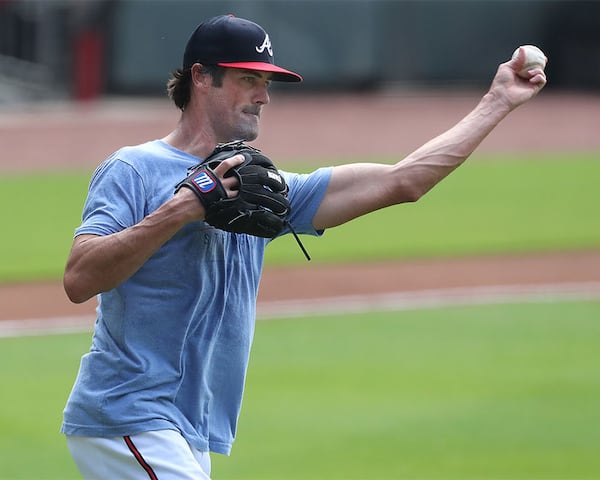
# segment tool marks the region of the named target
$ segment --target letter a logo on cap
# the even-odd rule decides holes
[[[265,38],[261,46],[255,46],[257,53],[263,53],[265,49],[267,49],[269,56],[273,56],[273,53],[271,44],[270,39],[268,34],[266,34]]]

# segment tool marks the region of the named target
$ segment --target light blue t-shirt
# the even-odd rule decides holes
[[[255,321],[255,307],[265,248],[270,239],[220,231],[200,221],[184,227],[152,256],[134,275],[117,287],[98,296],[97,319],[90,351],[82,357],[78,375],[65,409],[61,431],[65,434],[108,437],[129,435],[159,429],[176,429],[198,450],[229,454],[234,439],[242,398]],[[135,225],[173,196],[174,186],[187,175],[187,169],[200,160],[157,139],[135,147],[125,147],[108,158],[94,173],[83,212],[83,222],[74,234],[108,235]],[[283,173],[289,186],[291,213],[288,219],[298,233],[317,235],[311,224],[330,180],[331,169],[325,168],[308,175]]]

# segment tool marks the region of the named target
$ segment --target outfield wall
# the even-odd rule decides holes
[[[29,1],[3,0],[0,4],[0,88],[22,89],[24,96],[41,96],[40,87],[46,94],[85,99],[108,94],[162,94],[169,73],[180,65],[183,48],[189,34],[202,19],[218,14],[231,13],[254,20],[266,27],[272,37],[277,62],[300,72],[306,80],[302,91],[329,89],[371,89],[389,85],[411,87],[478,87],[487,84],[499,62],[509,58],[516,45],[531,43],[541,46],[550,58],[547,74],[556,88],[597,90],[600,85],[600,63],[588,61],[600,55],[600,2],[576,0],[539,1],[527,0],[243,0],[33,0]],[[29,75],[34,66],[44,74]]]

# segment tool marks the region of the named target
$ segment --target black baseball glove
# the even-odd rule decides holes
[[[198,196],[206,211],[205,221],[216,228],[235,233],[243,233],[266,238],[273,238],[283,230],[290,207],[287,196],[288,188],[283,177],[270,160],[258,150],[240,141],[218,144],[215,149],[205,160],[189,169],[189,175],[176,186],[175,193],[184,187],[190,188]],[[219,163],[237,154],[243,154],[245,161],[239,165],[230,169],[224,176],[236,176],[239,183],[239,191],[237,196],[228,199],[226,191],[214,170]]]

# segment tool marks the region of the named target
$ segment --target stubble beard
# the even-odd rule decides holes
[[[256,127],[252,127],[244,128],[240,129],[239,134],[236,140],[251,141],[255,140],[258,136],[258,124]]]
[[[250,141],[255,140],[258,136],[259,132],[260,116],[260,107],[251,106],[245,108],[242,113],[242,114],[247,122],[240,122],[240,129],[241,139],[245,141]]]

